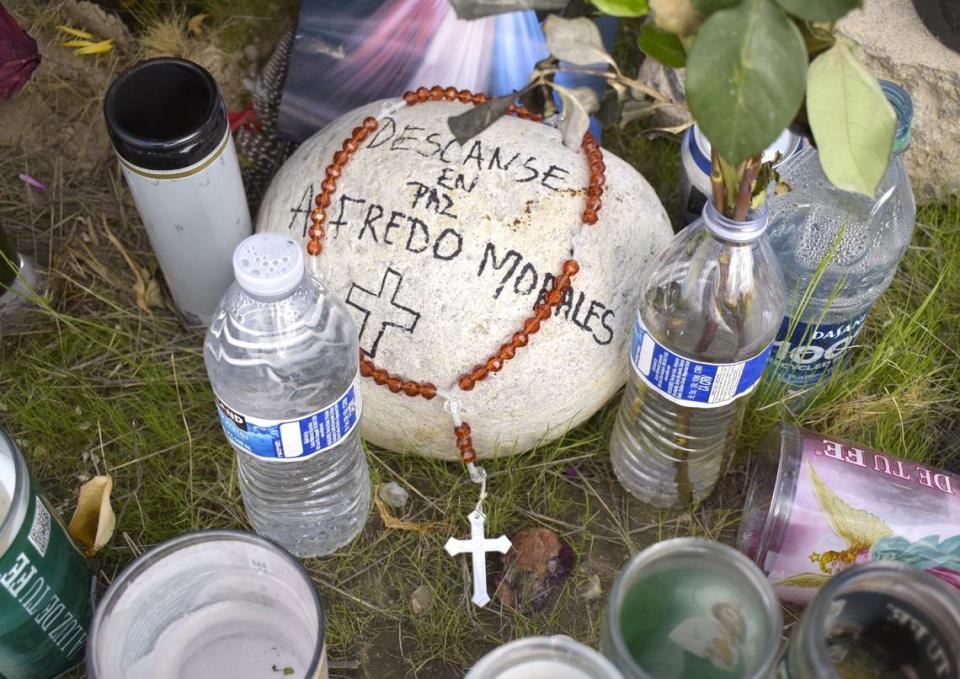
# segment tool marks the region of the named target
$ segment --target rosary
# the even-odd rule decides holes
[[[605,181],[605,166],[599,144],[589,131],[584,134],[581,145],[588,162],[590,175],[580,232],[572,238],[571,258],[563,262],[561,275],[553,280],[552,287],[543,300],[534,306],[532,315],[525,320],[521,329],[499,347],[498,351],[460,376],[447,390],[437,388],[433,383],[401,378],[380,367],[360,352],[360,374],[395,393],[432,400],[439,395],[444,401],[444,408],[451,416],[458,450],[472,481],[481,487],[475,510],[468,515],[471,531],[471,540],[448,539],[444,549],[452,556],[468,552],[472,554],[474,581],[473,604],[483,607],[491,600],[487,592],[486,552],[495,551],[505,554],[512,546],[506,535],[492,540],[484,537],[485,514],[481,508],[486,497],[486,471],[476,465],[477,454],[473,448],[470,425],[460,417],[461,403],[456,394],[457,390],[470,391],[492,373],[499,372],[540,328],[541,323],[550,319],[579,269],[575,254],[583,241],[583,224],[595,225],[602,205],[601,198]],[[322,251],[329,206],[344,168],[366,138],[380,126],[378,118],[367,117],[334,154],[331,163],[326,167],[320,193],[314,199],[315,206],[310,213],[309,241],[306,248],[309,255],[318,256]],[[485,94],[435,86],[406,92],[402,102],[383,112],[382,118],[400,107],[430,101],[445,101],[479,105],[490,100]],[[542,123],[543,117],[511,103],[508,114]]]

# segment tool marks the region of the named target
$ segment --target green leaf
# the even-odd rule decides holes
[[[810,64],[807,91],[807,114],[819,152],[820,161],[827,178],[840,189],[861,193],[873,197],[888,165],[896,126],[896,116],[874,76],[857,58],[845,42],[840,42],[819,56]]]
[[[674,68],[683,68],[686,61],[686,54],[678,35],[659,29],[652,23],[647,23],[642,28],[637,39],[637,45],[647,55],[664,65]]]
[[[733,8],[740,4],[743,0],[691,0],[692,5],[701,15],[708,16],[713,13],[720,10]]]
[[[803,101],[807,62],[807,53],[802,36],[792,20],[770,0],[745,0],[739,7],[714,13],[702,25],[687,57],[686,92],[692,115],[710,142],[728,162],[735,164],[763,151],[794,119]]]
[[[775,0],[783,9],[792,15],[808,21],[819,21],[830,22],[838,20],[843,17],[851,10],[862,7],[864,0]]]
[[[619,17],[641,17],[646,15],[649,10],[648,5],[646,0],[591,0],[596,7],[606,14]]]
[[[602,63],[613,64],[613,60],[605,49],[598,28],[594,22],[584,17],[567,20],[551,13],[543,23],[543,28],[549,52],[562,61],[584,66]]]

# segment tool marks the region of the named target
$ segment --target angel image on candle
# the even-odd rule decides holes
[[[778,581],[776,585],[784,587],[819,588],[837,573],[854,564],[871,561],[896,561],[926,570],[960,591],[960,534],[940,540],[940,535],[929,535],[913,541],[894,534],[893,530],[879,517],[862,509],[854,508],[828,487],[808,461],[807,466],[816,502],[835,535],[846,543],[847,548],[810,553],[810,561],[817,566],[815,571],[796,574]]]

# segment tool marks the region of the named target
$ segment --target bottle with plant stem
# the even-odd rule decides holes
[[[897,118],[890,163],[873,196],[848,192],[834,187],[823,172],[817,150],[810,146],[778,167],[781,177],[792,190],[771,200],[769,239],[783,269],[788,300],[771,361],[771,371],[780,382],[796,390],[811,388],[829,377],[844,362],[874,302],[890,284],[913,236],[916,205],[902,155],[909,142],[913,107],[908,92],[892,82],[880,81],[881,87]]]
[[[735,219],[721,214],[713,201],[707,203],[702,217],[681,231],[657,259],[643,290],[631,350],[632,369],[610,442],[611,463],[621,484],[639,500],[660,507],[686,506],[704,500],[724,471],[733,450],[748,394],[757,383],[765,367],[782,315],[785,293],[779,265],[766,237],[767,211],[760,196],[759,207],[750,208],[749,191],[738,202]],[[760,162],[756,157],[753,180]]]

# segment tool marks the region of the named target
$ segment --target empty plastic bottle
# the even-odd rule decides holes
[[[644,286],[631,349],[631,375],[619,410],[610,445],[613,468],[622,485],[639,500],[661,507],[682,506],[703,500],[726,468],[742,418],[746,395],[754,388],[764,369],[783,313],[784,291],[781,270],[764,234],[767,224],[766,208],[760,208],[741,222],[722,216],[709,201],[701,218],[681,231],[659,256]]]
[[[255,530],[300,557],[328,554],[351,541],[361,530],[367,517],[371,493],[368,467],[361,445],[357,427],[362,406],[358,384],[358,335],[346,307],[316,279],[305,272],[303,247],[282,234],[257,234],[242,241],[232,257],[236,280],[227,290],[216,311],[204,345],[205,362],[225,434],[237,452],[240,486],[247,515]]]
[[[809,388],[829,376],[837,366],[842,365],[874,302],[888,287],[911,240],[917,209],[902,155],[909,142],[913,107],[907,91],[893,83],[881,80],[881,86],[897,117],[892,157],[874,197],[842,191],[832,185],[823,172],[816,149],[808,147],[779,166],[780,175],[793,190],[771,200],[769,238],[783,269],[788,300],[770,368],[780,381],[794,388]],[[813,285],[819,266],[827,258],[819,280]]]

